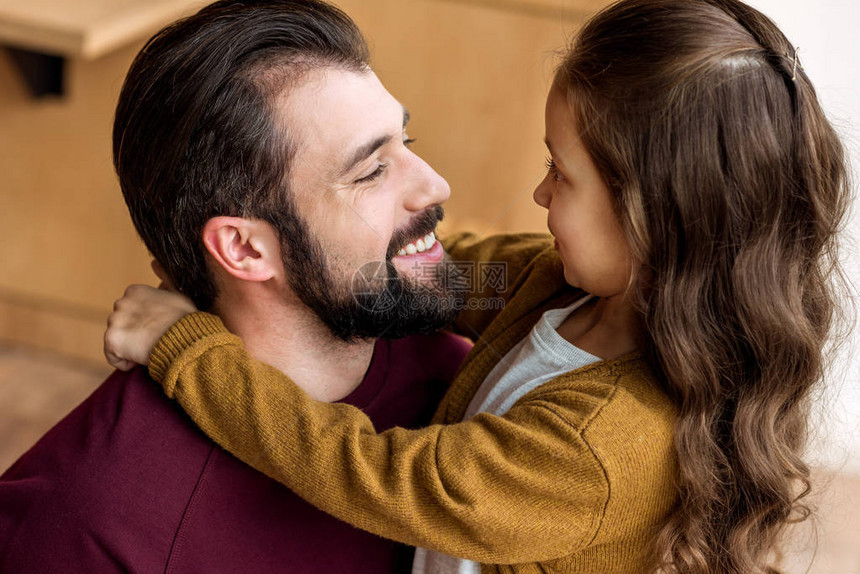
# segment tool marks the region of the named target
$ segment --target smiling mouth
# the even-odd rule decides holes
[[[431,249],[437,241],[436,237],[434,232],[430,232],[425,236],[403,246],[398,250],[397,255],[400,256],[414,255],[418,253],[422,253]]]
[[[441,250],[441,244],[437,239],[435,233],[437,226],[444,216],[444,210],[439,205],[426,209],[412,219],[407,225],[393,233],[386,251],[386,260],[391,261],[396,257],[415,257],[420,254],[427,258]]]

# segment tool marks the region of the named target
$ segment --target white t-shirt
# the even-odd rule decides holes
[[[550,310],[544,313],[529,335],[510,350],[487,376],[467,408],[464,421],[482,412],[502,416],[523,396],[548,381],[565,373],[602,360],[574,346],[559,335],[557,329],[570,314],[593,297],[588,296],[565,308]],[[450,556],[422,548],[416,548],[412,574],[480,574],[480,567],[478,563]]]

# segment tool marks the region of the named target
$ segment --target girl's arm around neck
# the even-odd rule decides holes
[[[368,418],[355,406],[314,402],[280,371],[250,358],[237,337],[228,333],[214,316],[199,313],[187,316],[174,326],[154,348],[150,373],[212,439],[248,464],[284,484],[317,507],[353,525],[388,538],[485,563],[513,563],[549,560],[573,553],[591,544],[601,524],[610,491],[604,468],[582,436],[582,430],[611,395],[610,383],[593,394],[543,393],[536,399],[524,398],[503,417],[481,414],[466,422],[414,430],[394,429],[377,434]]]

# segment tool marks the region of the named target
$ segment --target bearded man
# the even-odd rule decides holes
[[[317,0],[222,0],[156,34],[136,57],[120,96],[114,129],[115,166],[134,225],[169,280],[199,308],[215,312],[255,357],[286,373],[315,399],[357,405],[371,417],[377,429],[425,426],[470,345],[451,334],[433,333],[455,315],[460,297],[444,282],[445,254],[434,233],[450,189],[445,181],[409,149],[406,109],[384,88],[369,66],[367,45],[353,22],[338,9]],[[0,477],[0,572],[233,572],[394,572],[411,568],[410,550],[329,517],[219,448],[139,370],[115,373]]]

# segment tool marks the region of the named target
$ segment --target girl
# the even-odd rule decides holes
[[[512,282],[503,312],[462,312],[456,326],[470,328],[479,338],[428,429],[376,432],[361,412],[349,406],[314,402],[277,370],[255,362],[214,317],[196,312],[183,318],[158,341],[151,353],[150,372],[216,442],[326,511],[361,528],[419,547],[415,571],[466,572],[503,572],[771,572],[767,558],[785,524],[808,514],[800,499],[809,491],[809,470],[802,459],[809,395],[822,376],[824,347],[835,310],[828,277],[835,267],[834,242],[848,194],[842,149],[788,40],[768,18],[737,0],[621,0],[596,16],[582,29],[558,70],[546,107],[548,174],[535,192],[535,202],[546,208],[554,245],[509,236],[480,241],[469,235],[451,239],[446,246],[454,259],[506,261]],[[164,316],[165,327],[181,315],[168,294],[136,291],[121,301],[113,321],[120,326],[139,313]],[[146,360],[160,332],[108,333],[119,358]]]

